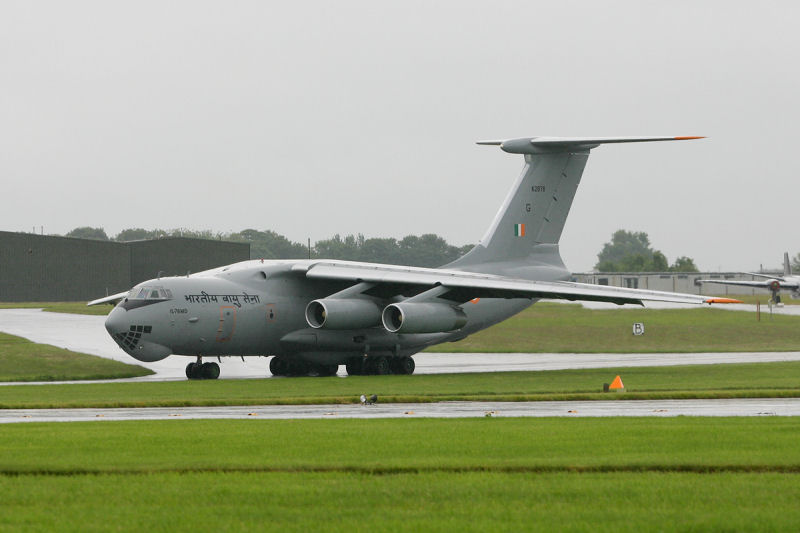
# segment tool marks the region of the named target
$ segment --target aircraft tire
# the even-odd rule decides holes
[[[274,356],[271,360],[269,364],[269,368],[270,372],[273,376],[285,376],[287,373],[288,367],[287,363],[285,359],[279,356]]]
[[[364,370],[363,359],[360,357],[352,357],[346,362],[346,366],[347,374],[351,376],[356,375],[364,375]]]
[[[335,375],[338,371],[338,365],[334,364],[313,364],[310,371],[312,375],[316,375],[318,377],[327,377]]]
[[[187,364],[185,372],[188,379],[201,379],[200,372],[200,365],[194,362],[190,362],[192,363]]]
[[[307,375],[310,371],[310,365],[304,361],[297,360],[288,361],[288,367],[286,375],[293,376],[302,376]]]
[[[369,369],[371,370],[370,374],[379,375],[386,375],[391,373],[391,369],[387,358],[383,356],[379,356],[370,360]]]
[[[395,374],[408,375],[412,375],[415,369],[415,362],[412,357],[406,356],[396,358],[395,364],[395,368],[392,369]]]
[[[218,364],[213,362],[209,362],[201,364],[199,375],[200,373],[203,379],[218,379],[220,372],[220,368]]]

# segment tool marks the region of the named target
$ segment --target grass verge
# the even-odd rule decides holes
[[[297,420],[98,422],[67,424],[11,424],[0,431],[0,493],[4,494],[0,529],[51,530],[192,531],[203,530],[349,531],[595,531],[601,528],[621,531],[662,530],[798,530],[799,524],[800,426],[793,418],[719,419],[678,418],[613,419]]]
[[[507,401],[695,398],[800,397],[800,362],[765,363],[567,370],[532,372],[511,372],[398,376],[352,376],[345,378],[275,378],[271,379],[46,385],[31,387],[0,387],[0,408],[114,407],[307,404],[357,403],[361,394],[378,394],[381,402],[427,402],[457,400]],[[626,393],[602,393],[603,383],[610,383],[616,374],[621,374],[626,387]]]
[[[147,474],[169,472],[259,472],[332,471],[382,474],[445,471],[548,472],[565,471],[607,472],[611,471],[768,472],[800,472],[800,424],[792,417],[736,418],[673,418],[536,419],[528,418],[264,420],[191,420],[6,424],[0,434],[0,474]]]
[[[140,366],[127,364],[95,356],[75,352],[48,345],[34,343],[26,339],[0,332],[0,381],[46,381],[111,379],[135,377],[153,374],[150,370]]]
[[[88,307],[85,302],[0,302],[0,309],[42,309],[48,312],[94,315],[108,315],[113,308],[111,305],[99,305]]]

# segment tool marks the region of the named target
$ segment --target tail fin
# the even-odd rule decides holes
[[[789,256],[788,252],[785,252],[784,255],[784,273],[783,271],[784,278],[792,275],[791,265],[790,263]]]
[[[570,138],[535,137],[500,141],[482,141],[477,144],[499,146],[504,152],[524,155],[525,167],[509,193],[485,235],[476,247],[446,267],[510,275],[510,269],[519,277],[532,277],[525,267],[555,267],[563,278],[566,271],[558,251],[558,243],[591,149],[601,144],[694,139],[702,137],[639,137],[617,138]],[[535,275],[541,277],[541,272]]]

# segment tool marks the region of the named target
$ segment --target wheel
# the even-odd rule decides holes
[[[285,376],[287,373],[288,367],[287,363],[285,359],[279,356],[274,356],[271,360],[269,364],[269,369],[272,375],[277,376]]]
[[[200,373],[203,379],[218,379],[220,372],[220,368],[218,364],[213,362],[209,362],[207,363],[203,363],[200,368]]]
[[[349,359],[346,363],[346,368],[348,375],[363,375],[364,371],[363,358],[359,357],[354,357]]]
[[[396,358],[394,372],[397,374],[410,375],[414,373],[415,367],[415,362],[412,357],[405,356],[403,357]]]
[[[381,375],[385,375],[390,373],[391,369],[390,368],[388,358],[381,356],[369,359],[369,367],[371,371],[370,374]]]
[[[338,365],[332,364],[310,364],[310,374],[319,377],[327,377],[332,376],[336,374],[338,370]]]
[[[300,360],[291,360],[287,362],[288,369],[286,375],[293,376],[302,376],[307,375],[310,371],[310,366],[307,362]]]
[[[200,379],[199,372],[199,365],[194,362],[190,362],[186,367],[185,373],[188,379]]]

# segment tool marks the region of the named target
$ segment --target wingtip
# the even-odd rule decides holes
[[[673,138],[675,139],[673,140],[690,140],[701,139],[708,138],[705,136],[677,136]]]
[[[712,304],[741,304],[745,302],[739,300],[728,298],[710,298],[705,300],[705,303]]]

